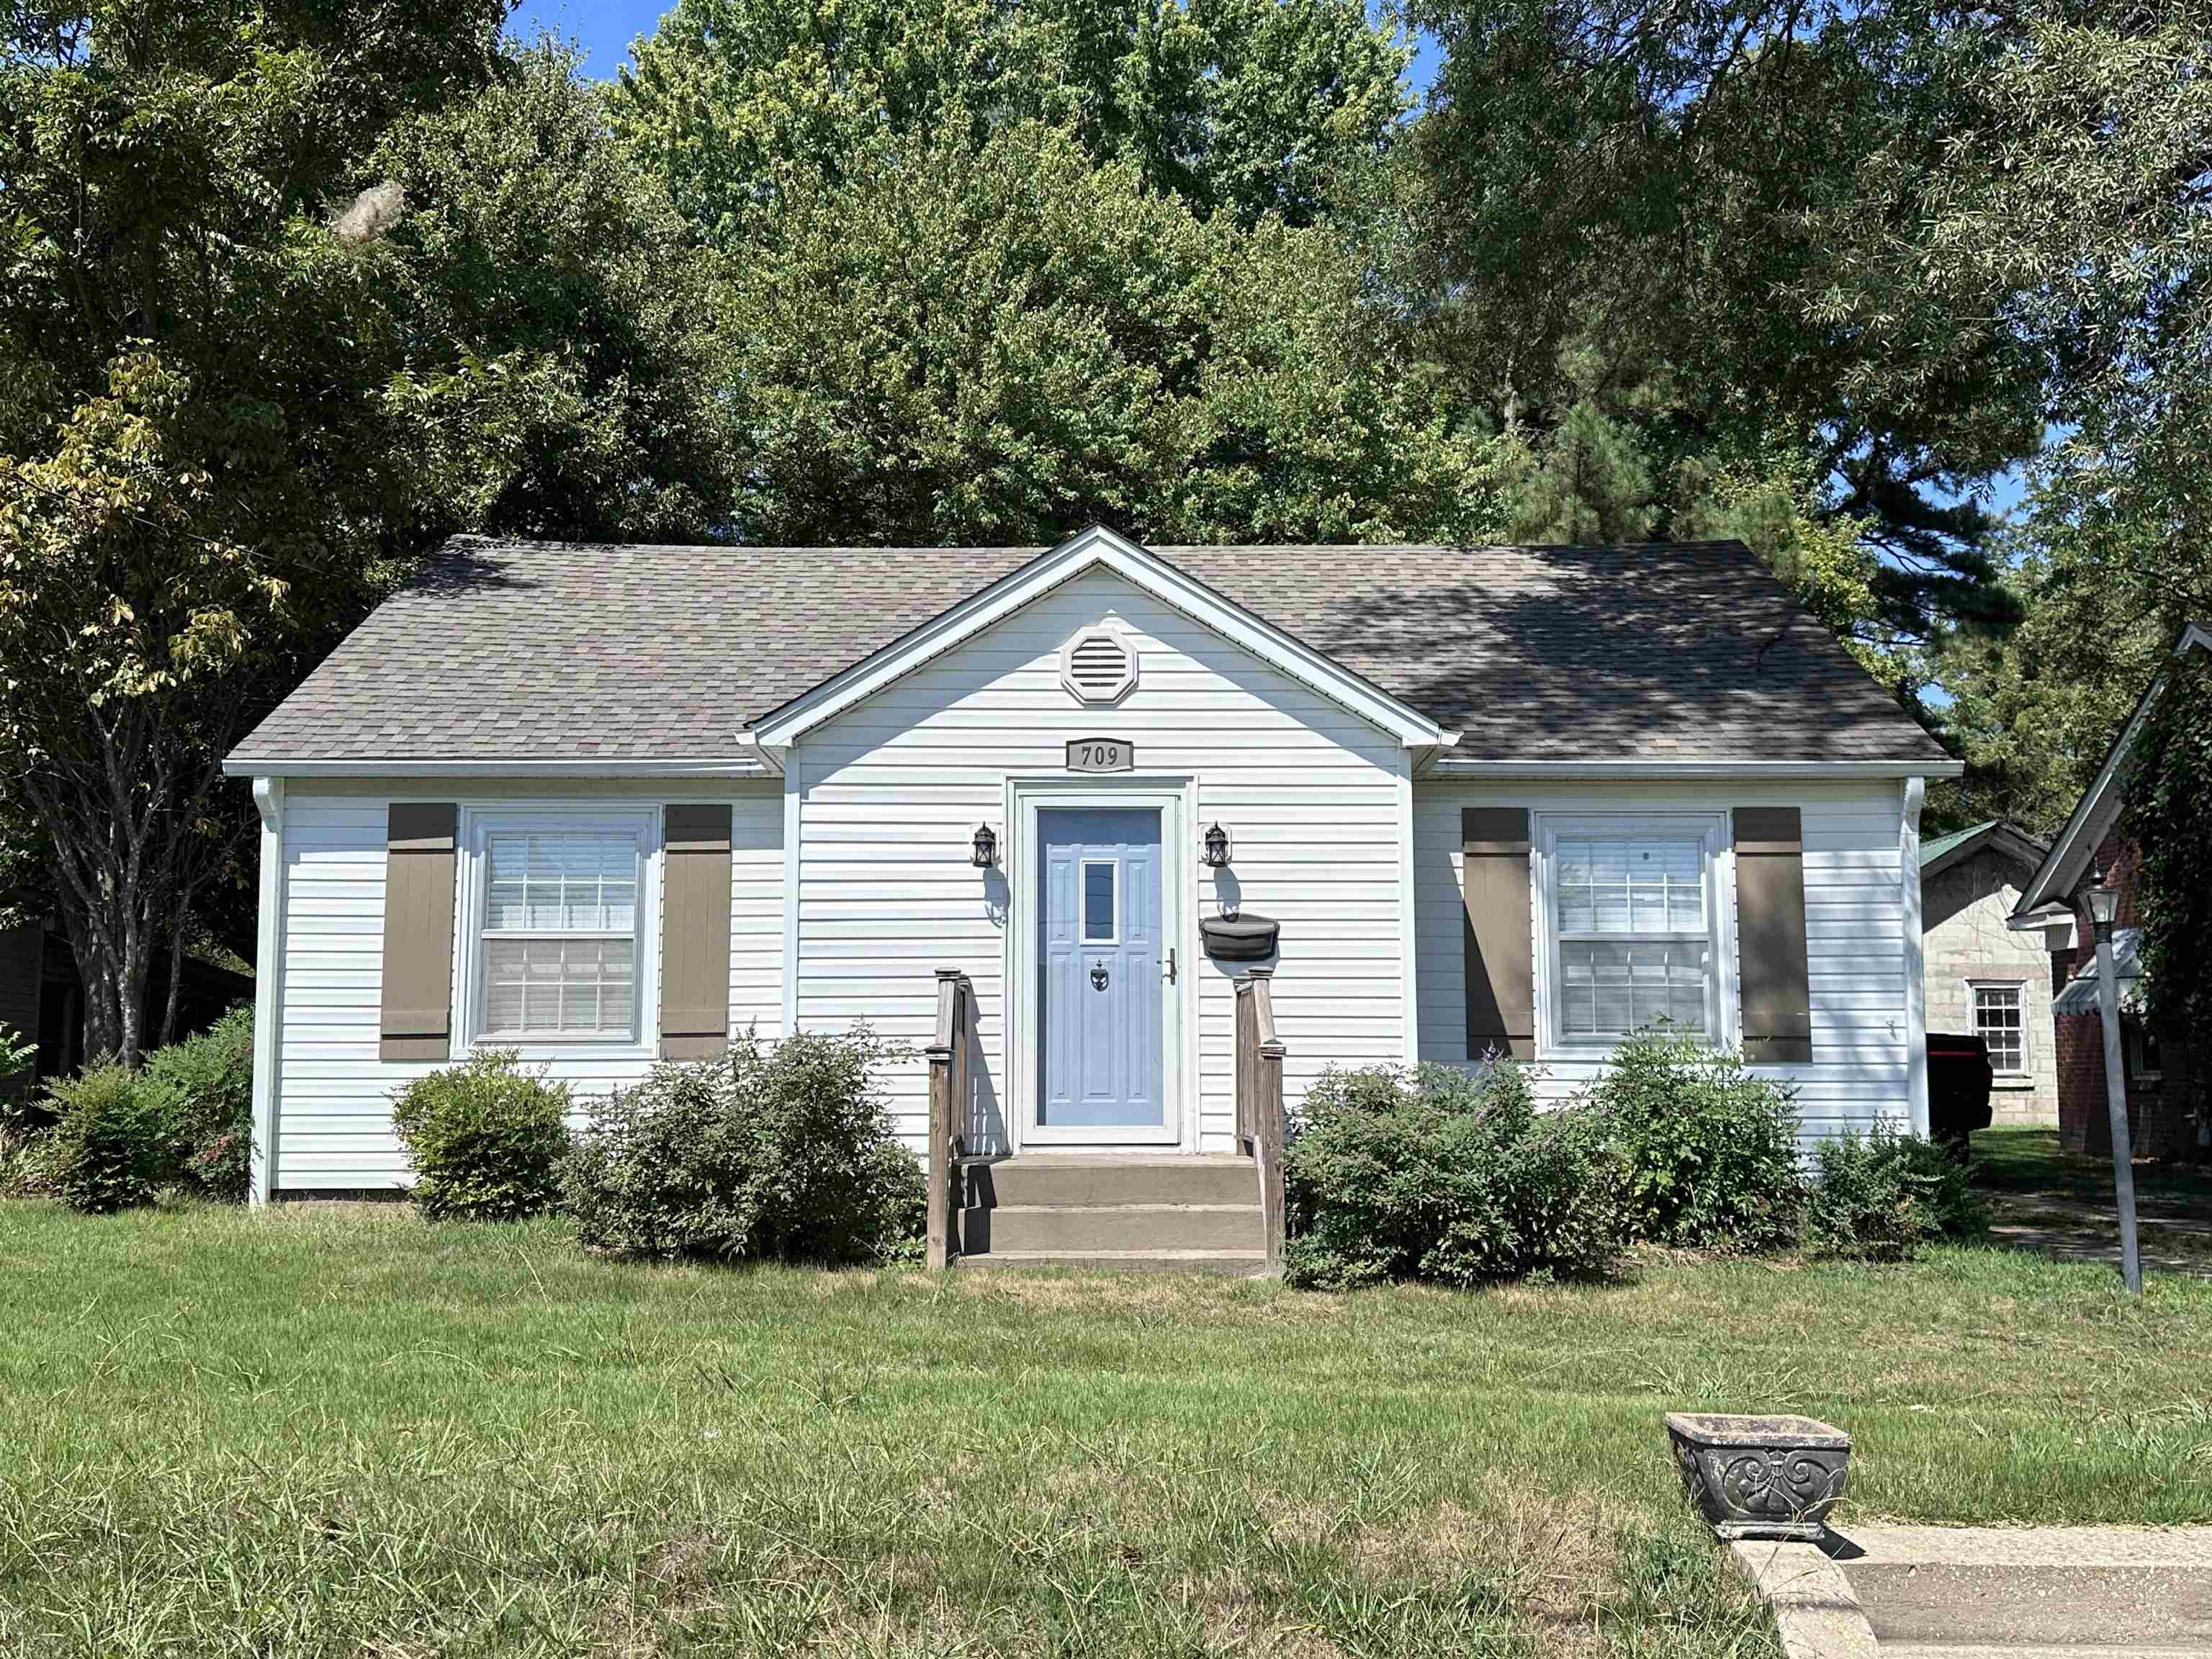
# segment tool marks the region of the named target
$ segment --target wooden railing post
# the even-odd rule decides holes
[[[1237,985],[1236,1045],[1237,1048],[1236,1091],[1238,1136],[1254,1154],[1259,1180],[1267,1261],[1270,1271],[1279,1272],[1283,1263],[1286,1224],[1283,1164],[1287,1127],[1283,1088],[1284,1046],[1276,1035],[1272,1009],[1271,968],[1249,969]]]
[[[927,1134],[927,1262],[932,1270],[950,1267],[953,1256],[952,1182],[956,1174],[954,1116],[957,1103],[956,1076],[964,1073],[963,1013],[966,981],[958,969],[937,969],[937,998],[933,1041],[926,1051],[929,1079],[929,1115]]]

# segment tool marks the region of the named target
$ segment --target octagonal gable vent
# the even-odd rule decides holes
[[[1135,650],[1118,632],[1100,627],[1075,635],[1063,648],[1061,665],[1063,684],[1073,696],[1085,702],[1103,703],[1116,700],[1134,685],[1138,672]]]

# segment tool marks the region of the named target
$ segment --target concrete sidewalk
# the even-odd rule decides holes
[[[1827,1546],[1747,1542],[1732,1546],[1738,1560],[1771,1601],[1792,1659],[1993,1659],[1996,1655],[2049,1655],[2053,1659],[2212,1659],[2212,1529],[2105,1527],[1982,1528],[1867,1524],[1835,1534]]]

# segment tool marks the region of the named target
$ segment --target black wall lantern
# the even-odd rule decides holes
[[[997,836],[987,823],[978,826],[972,839],[970,863],[976,868],[992,867],[997,861]]]
[[[1228,832],[1217,822],[1207,829],[1203,836],[1202,862],[1208,867],[1219,868],[1228,866],[1231,859],[1231,842]]]

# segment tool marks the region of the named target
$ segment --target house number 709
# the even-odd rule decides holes
[[[1133,767],[1133,747],[1128,741],[1115,739],[1078,739],[1066,743],[1066,767],[1070,771],[1084,773],[1109,773],[1131,770]]]

